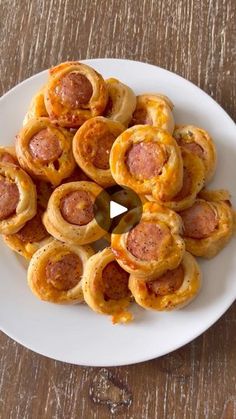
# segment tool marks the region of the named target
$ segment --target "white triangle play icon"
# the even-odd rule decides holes
[[[114,201],[111,201],[110,204],[110,218],[113,218],[117,216],[122,214],[127,211],[127,208],[122,205],[121,205]]]

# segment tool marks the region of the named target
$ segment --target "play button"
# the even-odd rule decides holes
[[[113,218],[118,216],[126,212],[127,210],[128,209],[124,206],[112,200],[111,202],[110,200],[110,218]]]
[[[97,222],[103,229],[110,233],[117,234],[122,234],[129,231],[140,221],[142,214],[142,202],[139,196],[135,192],[128,188],[115,186],[115,187],[110,188],[106,191],[102,191],[95,200],[94,207],[94,215]],[[109,193],[109,199],[107,198]]]

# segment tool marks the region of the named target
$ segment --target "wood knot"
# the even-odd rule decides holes
[[[89,395],[94,403],[106,405],[109,409],[111,413],[115,413],[119,412],[125,408],[129,408],[132,402],[132,395],[126,385],[118,380],[108,369],[102,368],[94,377],[90,386],[89,391]]]

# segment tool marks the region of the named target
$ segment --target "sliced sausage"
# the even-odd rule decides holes
[[[196,155],[202,159],[204,159],[204,151],[202,147],[198,144],[195,142],[186,142],[184,139],[180,138],[181,139],[176,139],[177,142],[179,146],[180,146],[187,150]]]
[[[57,160],[61,156],[62,152],[58,138],[47,128],[45,128],[32,137],[29,143],[29,150],[32,156],[36,159],[45,164]]]
[[[116,261],[112,261],[103,269],[102,276],[103,281],[104,285],[104,292],[105,300],[113,299],[114,300],[118,300],[126,297],[130,295],[130,292],[128,288],[128,284],[129,274],[120,267]]]
[[[134,112],[132,118],[130,125],[130,126],[142,124],[140,125],[153,125],[152,119],[151,118],[148,114],[145,108],[137,108]]]
[[[30,220],[26,223],[22,229],[16,233],[16,236],[24,243],[30,243],[39,242],[44,239],[48,236],[48,234],[42,222],[42,215],[43,211],[42,210],[38,210],[37,214]]]
[[[203,201],[196,201],[192,207],[181,212],[180,213],[183,221],[184,227],[184,236],[196,239],[202,239],[210,236],[211,233],[213,233],[217,226],[218,222],[217,217],[215,213],[208,203]]]
[[[60,207],[63,218],[68,222],[72,224],[75,224],[80,226],[88,224],[94,217],[93,205],[94,201],[92,195],[85,191],[75,191],[71,192],[62,198]]]
[[[0,162],[5,163],[17,164],[17,160],[9,153],[7,152],[3,152],[5,153],[0,153]]]
[[[159,256],[162,246],[164,240],[168,232],[161,229],[160,226],[150,222],[141,222],[131,230],[128,235],[127,244],[127,248],[130,253],[134,256],[139,259],[148,261],[153,260],[157,260]]]
[[[53,285],[57,289],[61,291],[68,291],[74,287],[80,282],[82,273],[82,264],[81,260],[78,255],[73,253],[69,253],[65,255],[57,262],[50,261],[47,263],[45,271],[47,281]]]
[[[183,184],[182,188],[179,192],[174,198],[174,201],[180,201],[187,197],[190,193],[192,185],[192,177],[190,172],[185,168],[184,167],[183,174]]]
[[[181,264],[180,266],[175,269],[167,272],[157,279],[153,281],[149,282],[147,282],[147,286],[148,290],[158,296],[162,296],[175,293],[181,286],[183,282],[184,278],[184,270]]]
[[[127,154],[126,160],[126,164],[130,172],[134,177],[142,179],[149,179],[153,177],[158,176],[161,172],[166,160],[165,154],[161,148],[157,143],[149,142],[141,142],[133,145]]]
[[[56,87],[55,92],[59,96],[60,100],[63,105],[68,106],[73,109],[77,109],[81,107],[80,106],[88,104],[91,97],[93,93],[93,89],[92,85],[86,76],[77,72],[71,72],[63,77],[60,82],[60,84]]]
[[[95,136],[94,141],[94,156],[92,157],[92,161],[95,167],[99,168],[100,169],[105,170],[109,169],[109,158],[111,149],[113,144],[115,140],[115,137],[111,132],[107,131],[107,133],[101,136],[96,138]]]
[[[6,219],[15,213],[20,197],[19,191],[17,185],[11,181],[3,177],[0,177],[0,220],[2,220]]]

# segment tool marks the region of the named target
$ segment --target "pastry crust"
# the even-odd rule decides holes
[[[82,287],[85,301],[95,312],[112,316],[112,323],[126,323],[132,320],[132,314],[126,310],[131,301],[131,296],[128,292],[128,295],[122,298],[116,299],[107,298],[105,294],[104,285],[105,281],[102,275],[104,268],[111,262],[115,261],[115,257],[110,248],[105,248],[103,251],[99,252],[90,258],[86,266],[82,280]],[[128,277],[127,279],[127,287],[128,285]]]
[[[76,165],[72,151],[72,134],[66,130],[53,124],[48,118],[35,118],[29,120],[27,124],[22,129],[18,135],[16,141],[16,153],[21,166],[33,177],[50,183],[54,186],[59,185],[63,179],[69,176],[73,171]],[[32,155],[29,150],[29,144],[33,136],[34,136],[44,129],[48,129],[53,136],[57,138],[61,151],[61,155],[53,161],[47,163],[39,160]]]
[[[33,97],[30,104],[29,108],[25,116],[23,121],[23,125],[26,125],[30,119],[32,119],[36,117],[48,117],[48,113],[45,106],[44,98],[45,86],[43,86]]]
[[[141,124],[142,123],[149,125],[155,126],[162,129],[167,131],[171,134],[173,133],[175,124],[174,119],[172,112],[174,106],[168,97],[164,95],[160,94],[151,94],[148,93],[137,96],[137,101],[136,108],[134,112],[133,117],[131,121],[131,125]]]
[[[87,262],[94,252],[90,246],[75,246],[62,243],[56,240],[54,240],[39,249],[33,256],[29,264],[27,277],[29,286],[31,290],[39,299],[54,303],[75,304],[83,301],[83,294],[81,280],[73,287],[67,290],[59,289],[54,286],[46,277],[46,266],[48,262],[59,262],[63,256],[71,253],[78,256],[82,264],[82,271],[84,271]],[[56,277],[52,279],[56,279]]]
[[[48,232],[57,239],[70,244],[87,244],[95,241],[106,235],[108,226],[108,229],[110,224],[109,211],[109,195],[98,185],[93,182],[80,181],[78,182],[72,182],[63,184],[54,190],[49,200],[46,212],[44,213],[43,222]],[[94,201],[99,194],[99,211],[97,217],[97,219],[100,215],[104,217],[104,229],[99,225],[96,218],[94,216],[91,221],[84,225],[80,225],[72,224],[65,220],[61,212],[60,206],[61,204],[61,200],[69,194],[77,191],[84,191],[89,193],[94,199]]]
[[[103,117],[99,116],[90,119],[81,126],[73,138],[73,153],[77,163],[90,178],[103,187],[108,187],[114,185],[115,183],[110,171],[109,162],[109,154],[112,144],[115,140],[124,130],[123,125],[118,122],[110,120]],[[103,144],[107,142],[103,150]]]
[[[20,230],[24,225],[27,221],[34,217],[36,213],[37,209],[37,202],[36,190],[35,186],[30,178],[27,173],[18,166],[13,165],[9,164],[0,163],[0,177],[6,178],[10,182],[16,184],[19,192],[19,201],[16,208],[16,212],[12,215],[7,218],[0,221],[0,234],[13,234]]]
[[[231,198],[228,192],[223,190],[215,191],[210,191],[204,190],[199,194],[199,198],[194,202],[207,202],[210,207],[214,212],[217,218],[218,223],[216,228],[207,238],[197,239],[184,236],[184,229],[183,232],[183,236],[186,244],[186,248],[189,252],[195,256],[203,257],[209,259],[215,256],[224,248],[231,238],[234,232],[234,212],[232,208],[229,200],[224,198]]]
[[[145,279],[141,279],[135,276],[135,274],[130,275],[129,283],[129,287],[135,299],[136,303],[146,309],[150,309],[160,311],[168,311],[184,307],[192,301],[197,295],[201,287],[202,277],[200,269],[195,258],[189,253],[185,251],[181,264],[184,271],[184,277],[182,285],[174,292],[163,295],[157,295],[148,289],[148,281]],[[158,280],[158,277],[154,278]]]
[[[217,158],[216,149],[212,139],[206,131],[201,128],[191,125],[179,125],[175,127],[173,135],[178,143],[182,147],[189,148],[189,144],[196,144],[199,148],[200,152],[194,151],[202,158],[205,168],[205,181],[208,182],[213,176],[215,172],[216,168]]]
[[[169,200],[179,192],[182,186],[183,180],[183,164],[180,150],[174,138],[167,132],[151,126],[137,125],[126,130],[117,138],[112,147],[110,155],[110,167],[112,175],[116,182],[123,186],[127,186],[140,195],[152,195],[155,200]],[[148,179],[144,179],[139,176],[132,176],[127,165],[127,153],[131,150],[132,146],[139,144],[149,144],[157,144],[159,147],[163,156],[163,168],[159,174]],[[148,167],[148,161],[144,163]]]
[[[0,162],[6,164],[12,164],[19,165],[19,163],[17,159],[15,148],[14,146],[0,146]]]
[[[106,84],[108,89],[108,104],[104,112],[105,117],[119,122],[127,127],[132,117],[132,115],[136,107],[136,97],[132,89],[118,80],[114,78],[110,78],[106,80]]]
[[[3,239],[6,244],[13,250],[18,253],[22,256],[27,259],[31,259],[34,253],[41,247],[50,242],[52,238],[45,229],[42,223],[40,220],[42,216],[42,210],[39,206],[38,211],[38,214],[26,223],[24,227],[14,234],[7,235],[3,235]],[[41,229],[39,230],[43,233],[39,233],[39,239],[37,239],[37,229]],[[34,235],[34,230],[36,234],[36,239],[33,239]],[[32,239],[27,239],[29,233]],[[23,236],[23,230],[24,232],[26,228],[27,230]],[[31,233],[28,231],[31,230]]]
[[[89,66],[76,61],[72,62],[65,62],[53,68],[49,72],[49,79],[45,91],[45,105],[50,118],[55,121],[60,125],[64,127],[79,127],[86,121],[92,117],[97,116],[102,114],[106,106],[108,98],[108,93],[106,84],[102,76]],[[55,90],[61,85],[62,78],[70,73],[79,74],[88,79],[92,86],[92,95],[87,104],[80,105],[76,108],[73,108],[62,103]]]
[[[182,149],[181,153],[182,153],[184,173],[183,180],[184,178],[183,188],[185,188],[184,184],[190,180],[190,185],[185,187],[189,189],[185,191],[188,193],[185,196],[185,192],[182,196],[182,190],[176,195],[178,196],[173,197],[171,201],[160,201],[160,204],[164,205],[177,212],[188,208],[192,206],[195,200],[197,195],[204,185],[205,177],[205,170],[204,165],[202,161],[198,156],[193,154],[186,150]],[[147,196],[147,200],[151,201],[153,200],[153,196]]]
[[[114,230],[111,236],[111,247],[120,266],[128,272],[140,277],[149,277],[149,280],[158,275],[161,275],[169,269],[173,269],[177,267],[181,261],[185,250],[184,241],[180,235],[182,231],[182,225],[181,218],[173,211],[154,202],[148,202],[143,205],[143,212],[139,225],[142,223],[151,223],[157,226],[164,233],[164,239],[161,246],[158,258],[149,260],[141,259],[133,255],[128,249],[128,237],[132,230],[123,234],[116,234]],[[122,218],[118,226],[118,231],[125,231],[125,226],[130,223],[132,215],[135,217],[136,208],[125,214]],[[141,245],[149,246],[149,243],[141,243]],[[151,238],[155,240],[155,236]]]

